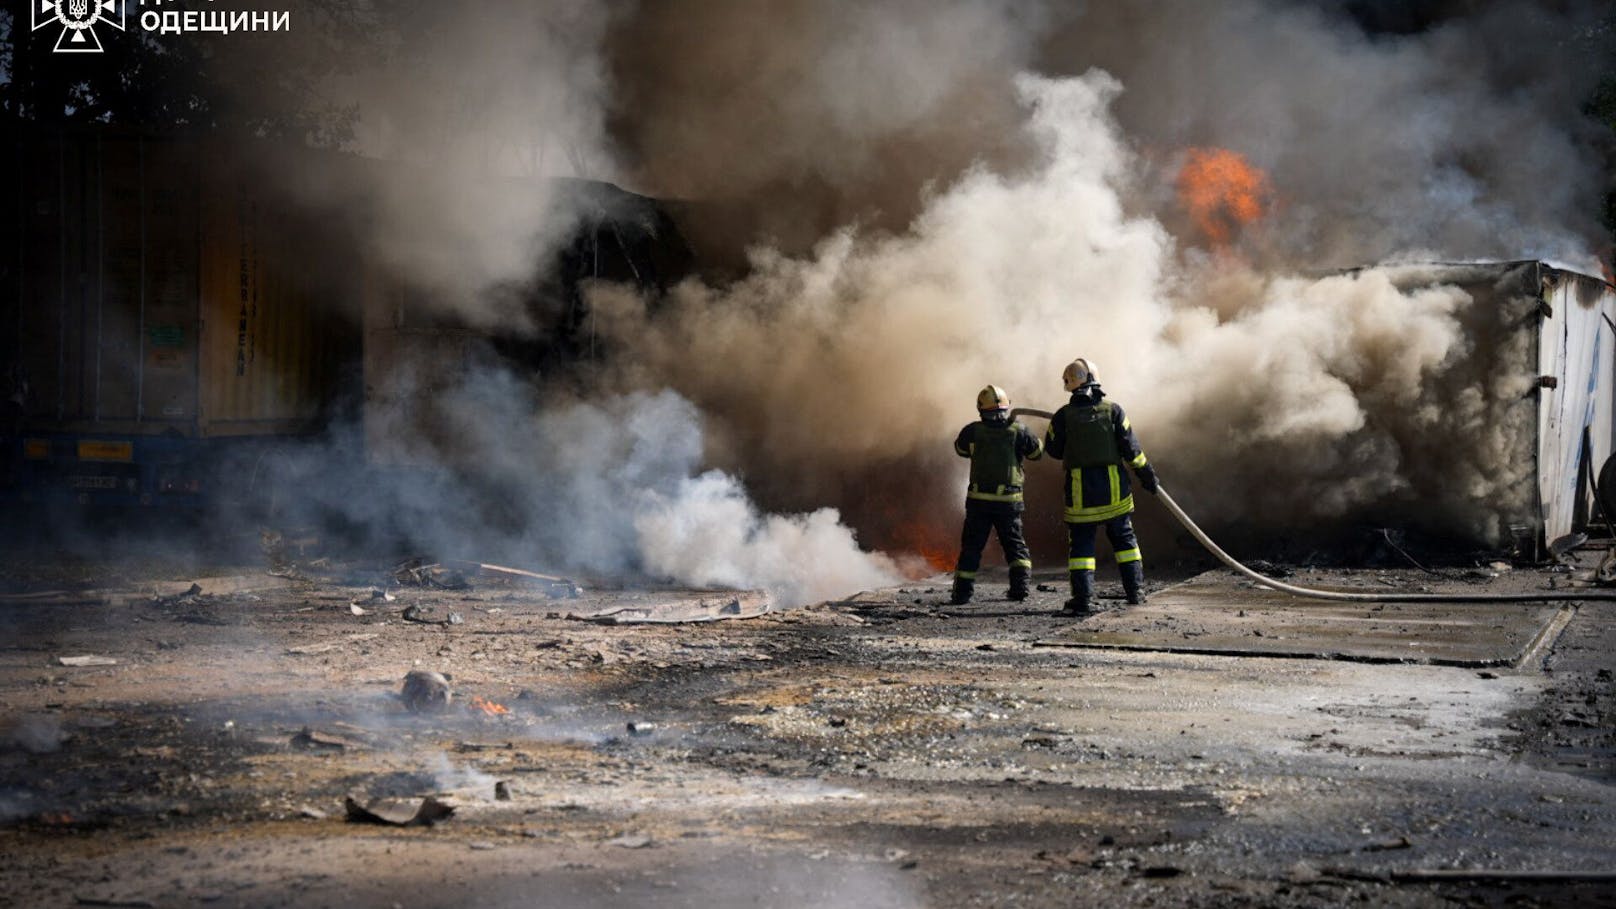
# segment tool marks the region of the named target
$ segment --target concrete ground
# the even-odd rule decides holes
[[[280,578],[252,566],[138,564],[53,566],[11,561],[0,614],[0,893],[17,906],[954,906],[1611,905],[1616,852],[1615,603],[1350,611],[1276,600],[1219,572],[1130,608],[1115,599],[1082,623],[1058,616],[1061,579],[1045,576],[1031,601],[1009,603],[991,576],[972,605],[946,607],[946,577],[764,617],[681,625],[608,625],[589,616],[681,598],[675,591],[587,590],[575,599],[507,577],[472,575],[464,588],[395,585],[386,566],[304,564]],[[1286,579],[1312,586],[1565,591],[1572,573],[1485,568],[1418,572],[1311,571]],[[430,795],[455,808],[434,826],[393,827],[349,821],[344,803],[415,810]],[[415,669],[448,673],[455,698],[442,713],[411,713],[398,698],[403,675]]]

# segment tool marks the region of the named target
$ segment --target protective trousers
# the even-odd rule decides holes
[[[1104,526],[1118,565],[1127,599],[1131,605],[1143,602],[1143,572],[1142,559],[1129,513],[1100,522],[1067,523],[1069,546],[1068,567],[1071,581],[1072,599],[1066,604],[1069,612],[1080,613],[1089,611],[1093,587],[1093,577],[1096,566],[1096,536],[1099,526]]]
[[[974,590],[974,583],[990,533],[996,532],[1007,562],[1010,576],[1009,599],[1022,600],[1026,598],[1032,564],[1029,549],[1024,538],[1021,509],[1009,503],[983,502],[967,500],[959,555],[956,565],[953,600],[956,605],[968,602]]]

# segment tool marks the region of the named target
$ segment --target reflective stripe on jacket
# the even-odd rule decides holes
[[[1043,451],[1043,443],[1021,423],[998,424],[979,421],[966,426],[957,437],[954,446],[957,454],[971,459],[970,480],[966,496],[969,500],[1022,503],[1024,475],[1021,461],[1041,458]]]
[[[1046,433],[1045,448],[1053,456],[1061,457],[1066,468],[1064,521],[1075,523],[1089,523],[1105,521],[1130,512],[1134,509],[1130,476],[1123,466],[1142,467],[1147,461],[1122,407],[1105,399],[1097,386],[1089,386],[1073,393],[1071,401],[1052,416]]]

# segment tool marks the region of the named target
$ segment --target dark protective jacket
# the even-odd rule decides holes
[[[1024,474],[1021,461],[1039,459],[1043,453],[1043,444],[1024,424],[983,420],[968,425],[961,430],[954,443],[955,453],[971,459],[970,481],[967,492],[967,501],[1013,503],[1018,509],[1023,501]]]
[[[1126,415],[1120,405],[1105,399],[1103,391],[1095,384],[1076,390],[1068,403],[1055,412],[1046,431],[1045,448],[1052,456],[1061,458],[1066,471],[1064,521],[1071,523],[1102,522],[1131,512],[1134,507],[1130,477],[1121,467],[1125,464],[1138,470],[1148,463]]]

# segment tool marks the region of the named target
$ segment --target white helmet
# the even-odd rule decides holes
[[[1066,391],[1070,392],[1075,391],[1086,385],[1098,384],[1097,366],[1091,361],[1082,358],[1078,358],[1064,368],[1062,375],[1063,383]]]
[[[977,410],[982,411],[1009,410],[1010,405],[1010,396],[1001,388],[994,385],[988,385],[981,390],[977,397]]]

